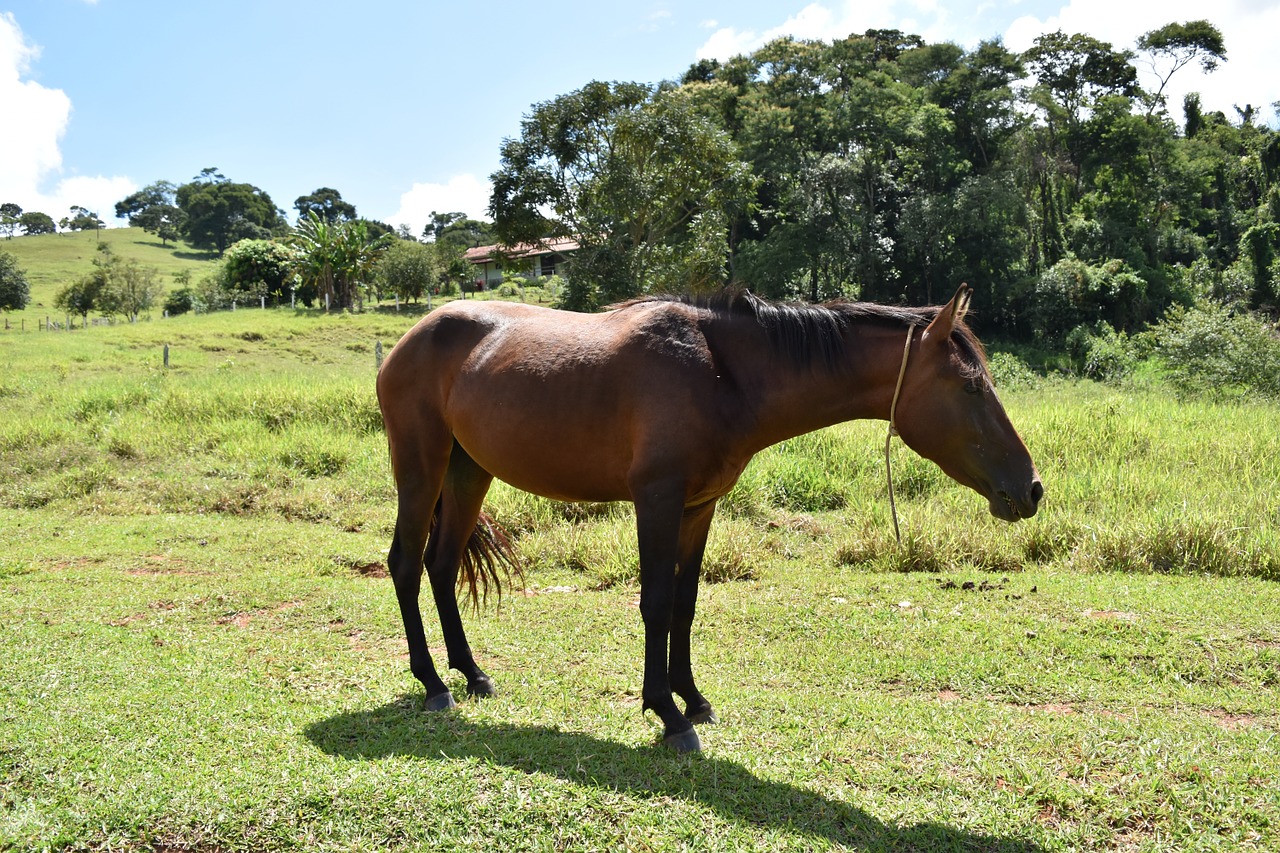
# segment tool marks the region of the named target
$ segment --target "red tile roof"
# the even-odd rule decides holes
[[[497,260],[497,254],[501,253],[504,257],[518,259],[535,257],[543,255],[572,251],[579,248],[579,242],[571,237],[553,238],[535,243],[522,243],[510,247],[499,245],[482,246],[469,249],[465,252],[465,260],[474,264],[482,264]]]

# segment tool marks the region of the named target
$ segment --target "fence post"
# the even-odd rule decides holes
[[[170,351],[169,346],[166,342],[163,347],[163,364],[164,368],[168,369],[170,365]]]
[[[380,369],[383,361],[383,348],[380,340],[375,342],[375,358],[376,368]]]

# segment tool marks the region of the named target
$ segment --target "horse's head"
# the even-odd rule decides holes
[[[896,427],[905,442],[918,453],[939,465],[946,474],[987,498],[991,514],[1009,522],[1034,516],[1044,489],[1027,448],[1009,420],[993,385],[980,347],[962,321],[972,291],[964,285],[913,343],[895,414]]]

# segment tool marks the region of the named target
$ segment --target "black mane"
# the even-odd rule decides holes
[[[857,323],[874,323],[892,328],[905,329],[926,326],[936,318],[940,310],[939,306],[907,307],[843,300],[834,300],[819,304],[777,303],[763,299],[744,289],[727,288],[712,295],[679,295],[661,294],[638,297],[612,307],[621,308],[640,303],[671,302],[693,306],[719,316],[748,316],[758,322],[780,354],[798,363],[809,364],[816,361],[829,366],[838,363],[845,354],[846,328]],[[955,324],[951,337],[960,347],[971,369],[979,373],[986,370],[986,355],[981,344],[967,325],[960,321]]]

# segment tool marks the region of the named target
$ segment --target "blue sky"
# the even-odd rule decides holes
[[[293,199],[323,186],[334,187],[365,216],[421,230],[431,211],[460,210],[482,218],[502,138],[519,135],[520,120],[533,106],[598,79],[653,82],[677,77],[698,58],[746,52],[779,35],[830,40],[873,27],[894,27],[967,46],[998,36],[1012,49],[1025,49],[1037,35],[1059,29],[1090,34],[1128,48],[1143,33],[1168,22],[1208,17],[1224,32],[1229,61],[1210,77],[1191,67],[1180,73],[1175,106],[1186,88],[1202,92],[1207,106],[1234,115],[1232,104],[1253,103],[1274,124],[1273,102],[1280,101],[1280,62],[1273,38],[1280,29],[1280,0],[1164,0],[1160,5],[1094,0],[985,0],[977,4],[940,0],[883,0],[796,2],[785,0],[636,0],[626,3],[371,0],[367,3],[306,0],[0,0],[0,199],[61,218],[76,203],[111,218],[115,201],[157,179],[185,182],[212,165],[234,180],[258,185],[294,218]]]

